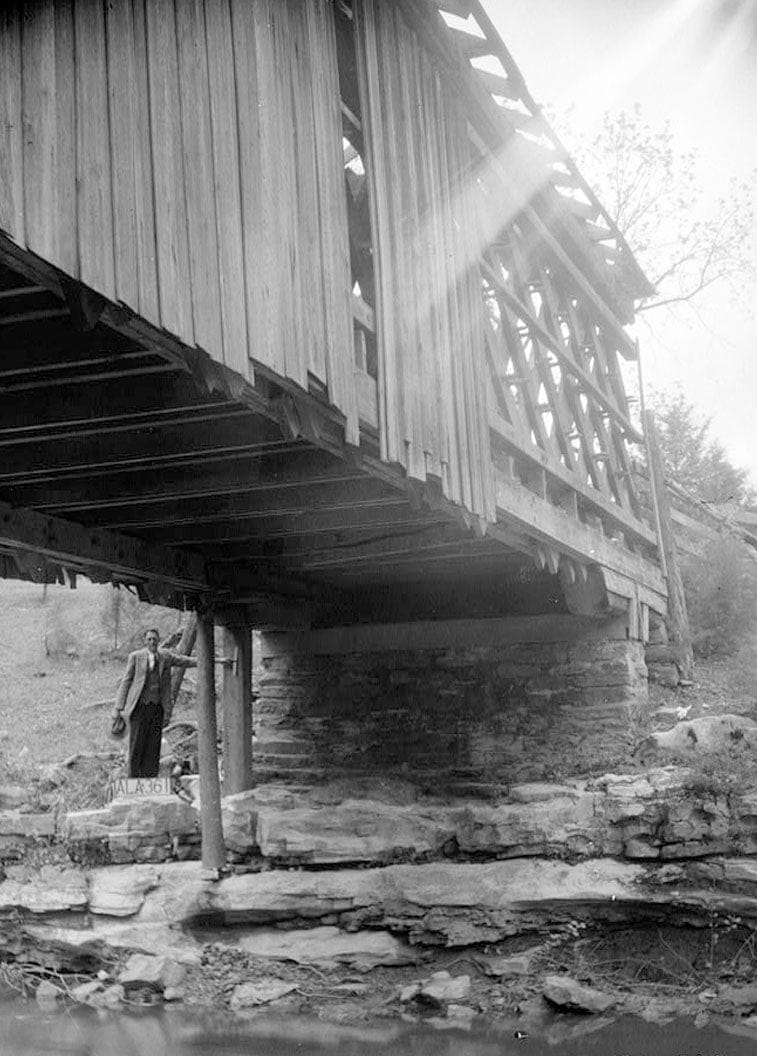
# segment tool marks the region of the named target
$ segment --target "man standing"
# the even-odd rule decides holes
[[[172,700],[170,671],[173,666],[195,667],[198,661],[194,657],[158,649],[159,633],[155,628],[145,631],[146,647],[131,653],[128,658],[126,670],[119,686],[115,706],[115,714],[122,715],[128,725],[128,777],[154,777],[158,776],[162,730],[170,721],[173,704]]]

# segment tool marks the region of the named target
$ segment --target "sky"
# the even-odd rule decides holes
[[[485,7],[519,66],[536,102],[562,110],[573,105],[572,124],[578,134],[596,132],[606,111],[612,114],[639,104],[648,123],[670,124],[681,151],[696,149],[700,156],[703,187],[713,201],[726,192],[732,178],[748,179],[757,167],[757,0],[482,0]],[[726,288],[714,287],[695,311],[685,308],[655,311],[637,328],[647,388],[669,391],[678,386],[702,415],[712,419],[711,436],[722,443],[731,462],[750,471],[752,483],[757,487],[757,278],[753,276],[742,296],[735,300]]]

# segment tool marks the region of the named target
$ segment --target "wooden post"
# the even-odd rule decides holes
[[[252,634],[249,626],[231,626],[224,629],[224,654],[234,662],[224,667],[223,676],[224,769],[224,793],[229,794],[244,791],[252,787]]]
[[[644,410],[643,415],[644,428],[648,454],[651,483],[661,555],[661,563],[668,588],[668,610],[667,625],[669,638],[681,676],[689,681],[693,676],[693,655],[691,634],[673,527],[669,496],[666,486],[662,457],[659,446],[653,412]]]
[[[201,815],[202,861],[203,871],[213,872],[216,876],[225,864],[225,849],[223,839],[217,751],[217,734],[215,688],[214,625],[212,616],[198,613],[197,626],[197,679],[198,695],[197,704]]]

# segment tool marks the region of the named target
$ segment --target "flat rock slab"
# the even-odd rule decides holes
[[[44,866],[39,872],[23,882],[7,880],[0,884],[0,912],[15,909],[23,910],[33,914],[44,914],[72,910],[85,910],[90,902],[86,874],[80,871],[63,869],[53,866]]]
[[[443,945],[464,945],[469,942],[492,941],[516,932],[524,920],[542,919],[556,907],[599,905],[611,902],[636,904],[646,897],[636,884],[645,874],[641,866],[608,860],[596,860],[571,866],[555,861],[512,860],[480,864],[435,863],[390,866],[383,869],[312,872],[272,871],[234,876],[215,883],[202,882],[198,863],[180,863],[162,866],[160,887],[147,892],[136,920],[190,925],[201,920],[227,926],[237,924],[258,925],[341,916],[340,923],[355,927],[364,919],[374,927],[388,926],[393,932],[408,932],[412,943],[429,941]]]
[[[119,917],[132,916],[141,908],[146,892],[156,887],[159,882],[160,874],[154,865],[135,865],[133,866],[114,866],[107,869],[95,871],[91,876],[89,910],[94,913]]]
[[[186,968],[165,955],[159,956],[135,953],[129,958],[125,967],[119,974],[118,983],[126,989],[142,987],[148,987],[159,990],[163,990],[167,987],[177,988],[183,980],[186,973]]]
[[[238,1010],[258,1006],[274,1002],[288,995],[297,989],[296,984],[286,982],[276,978],[262,978],[253,983],[244,983],[236,987],[232,995],[230,1003],[232,1010]]]
[[[543,951],[544,946],[537,946],[511,955],[500,955],[478,954],[474,958],[477,965],[485,974],[493,978],[513,978],[526,976],[532,971],[535,958]]]
[[[593,988],[583,985],[567,976],[551,975],[544,980],[543,993],[545,998],[552,1004],[559,1008],[569,1011],[600,1013],[605,1012],[611,1008],[615,1002],[613,997]]]
[[[394,966],[414,963],[418,957],[408,946],[384,930],[371,931],[345,932],[334,926],[321,926],[310,929],[283,930],[271,929],[258,929],[252,933],[232,935],[233,945],[254,956],[304,964],[345,964],[357,967],[373,968],[379,965]]]
[[[268,858],[303,861],[312,864],[335,864],[351,862],[375,862],[402,855],[418,857],[439,852],[445,843],[455,835],[455,828],[447,810],[439,809],[431,814],[418,809],[362,800],[354,800],[322,808],[280,809],[265,807],[257,812],[256,840],[261,854]]]
[[[166,955],[176,962],[188,966],[197,965],[201,962],[202,947],[192,936],[163,924],[150,923],[146,924],[115,922],[95,918],[88,927],[66,927],[35,922],[24,924],[24,934],[49,948],[74,955],[88,954],[98,957],[110,950],[118,952],[136,952],[155,955]]]

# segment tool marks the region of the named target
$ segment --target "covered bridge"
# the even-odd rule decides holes
[[[523,753],[577,751],[597,737],[621,744],[643,703],[641,643],[651,614],[665,615],[667,593],[655,529],[639,490],[635,464],[643,438],[628,407],[622,365],[638,354],[625,329],[649,286],[612,222],[545,121],[481,5],[470,0],[15,0],[0,9],[0,575],[74,582],[77,574],[132,587],[145,599],[199,610],[202,670],[212,671],[212,621],[226,625],[240,656],[227,723],[237,723],[240,756],[229,764],[229,788],[245,787],[250,779],[250,627],[263,629],[259,743],[261,772],[280,771],[273,743],[300,743],[305,766],[376,767],[480,781]],[[205,706],[204,744],[214,746],[212,708]]]

